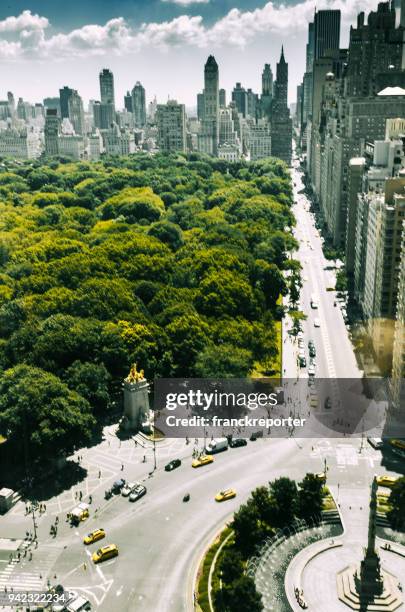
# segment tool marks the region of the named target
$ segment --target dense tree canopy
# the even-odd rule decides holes
[[[150,379],[159,376],[248,376],[255,361],[271,359],[277,350],[275,324],[280,315],[279,296],[288,290],[283,275],[290,265],[288,255],[296,246],[290,230],[293,223],[290,178],[285,164],[273,159],[232,164],[200,155],[136,155],[93,162],[53,161],[48,165],[32,160],[18,164],[5,159],[0,171],[0,385],[4,383],[19,364],[26,363],[25,378],[33,377],[36,388],[51,376],[68,394],[69,411],[82,401],[83,415],[100,415],[111,405],[110,394],[133,360],[137,361]],[[0,417],[13,440],[13,423],[3,402]]]

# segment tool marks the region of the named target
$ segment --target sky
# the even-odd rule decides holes
[[[0,64],[1,68],[0,99],[10,90],[17,96],[36,103],[48,96],[57,96],[59,88],[67,85],[78,90],[84,100],[99,99],[98,72],[105,67],[114,72],[116,107],[123,108],[123,95],[139,80],[145,88],[148,102],[156,95],[159,102],[165,102],[169,97],[185,104],[190,108],[196,106],[196,95],[203,87],[203,66],[209,54],[214,54],[219,65],[220,87],[226,88],[228,97],[236,82],[259,93],[264,63],[271,63],[274,75],[282,43],[289,68],[289,101],[294,103],[298,85],[305,69],[305,49],[308,23],[313,17],[314,9],[340,9],[342,13],[341,46],[347,46],[350,25],[355,23],[358,12],[376,10],[378,0],[289,0],[269,2],[257,0],[70,0],[66,3],[59,0],[2,0],[0,7]]]

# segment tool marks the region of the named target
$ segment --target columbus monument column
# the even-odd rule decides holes
[[[128,375],[124,380],[123,384],[124,402],[124,406],[123,417],[121,423],[122,428],[128,431],[141,431],[148,434],[152,432],[151,417],[151,413],[149,405],[149,384],[144,375],[144,370],[138,371],[136,364],[133,364]]]

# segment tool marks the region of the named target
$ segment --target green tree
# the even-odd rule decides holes
[[[226,584],[231,584],[234,580],[238,579],[242,575],[244,571],[244,567],[243,558],[240,552],[233,547],[225,548],[219,567],[220,572],[222,581]]]
[[[322,511],[324,494],[323,491],[323,482],[314,474],[308,473],[299,484],[297,513],[299,517],[308,521],[312,518],[320,520]]]
[[[298,494],[298,490],[295,482],[287,477],[281,477],[269,483],[271,503],[270,521],[272,526],[276,528],[282,528],[289,525],[293,522],[297,510]]]
[[[247,576],[242,576],[229,585],[225,585],[224,588],[217,592],[215,599],[216,608],[222,612],[262,612],[263,606],[261,596],[257,591],[253,579]]]
[[[70,389],[77,392],[88,401],[95,414],[101,414],[105,413],[109,405],[109,386],[111,377],[104,364],[99,364],[87,362],[76,361],[67,369],[64,377]]]
[[[22,364],[7,370],[0,376],[0,433],[19,451],[26,450],[26,461],[29,462],[35,459],[44,460],[62,453],[68,454],[90,441],[95,423],[88,402],[79,394],[70,390],[59,378],[38,368]]]
[[[253,357],[251,351],[228,344],[222,344],[215,346],[208,346],[198,355],[195,366],[195,373],[197,377],[204,378],[245,378],[251,370],[253,366]]]

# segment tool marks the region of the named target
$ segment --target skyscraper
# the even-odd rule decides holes
[[[100,98],[102,104],[111,104],[115,107],[114,81],[113,73],[108,69],[104,68],[99,74],[100,92]]]
[[[274,88],[274,98],[272,103],[271,126],[271,143],[272,155],[281,159],[290,165],[292,150],[292,122],[288,105],[288,65],[285,60],[283,47],[282,47],[280,59],[276,71],[276,80]]]
[[[248,109],[247,93],[244,87],[242,87],[241,83],[237,82],[232,92],[232,99],[235,103],[237,109],[239,113],[241,113],[243,117],[246,117]]]
[[[322,10],[314,13],[314,46],[313,48],[315,60],[323,57],[327,51],[338,51],[340,42],[340,28],[341,14],[340,10]]]
[[[131,93],[128,90],[126,94],[124,97],[124,108],[129,112],[133,112],[132,97]]]
[[[271,110],[271,106],[273,95],[273,75],[270,64],[265,64],[262,74],[262,94],[260,100],[260,113],[262,117],[269,119]]]
[[[200,151],[213,155],[217,155],[217,150],[219,138],[219,75],[218,66],[214,56],[210,55],[208,58],[204,68],[204,116],[201,131],[198,138],[198,147]]]
[[[370,12],[366,24],[364,13],[359,13],[357,21],[357,28],[351,28],[350,35],[346,90],[347,96],[367,96],[376,94],[387,86],[398,86],[405,87],[405,73],[402,66],[403,48],[403,28],[395,28],[396,18],[394,6],[387,2],[378,4],[377,12]]]
[[[45,148],[45,154],[51,156],[58,155],[59,151],[58,143],[59,127],[59,119],[57,114],[57,110],[51,108],[47,110],[45,120],[44,132]]]
[[[184,152],[187,150],[186,143],[186,130],[185,107],[183,104],[178,104],[176,100],[170,100],[165,104],[157,104],[156,121],[158,129],[158,145],[161,150],[166,152],[175,151],[180,151]]]
[[[273,75],[270,64],[265,64],[262,74],[262,95],[268,96],[272,97],[273,93]]]
[[[204,93],[202,92],[197,94],[197,117],[199,121],[202,121],[204,117]]]
[[[137,81],[131,92],[132,98],[132,111],[134,115],[134,119],[135,127],[140,128],[144,127],[146,124],[146,111],[145,90],[141,83]]]
[[[226,106],[226,90],[222,88],[219,91],[219,104],[220,108],[225,108]]]
[[[69,112],[68,103],[71,96],[73,92],[73,89],[69,88],[68,86],[64,86],[63,88],[59,90],[60,109],[61,113],[61,117],[62,119],[70,117],[69,116]]]
[[[76,90],[72,90],[72,93],[68,100],[68,116],[72,124],[76,134],[83,134],[84,130],[84,114],[82,98],[81,97]]]

